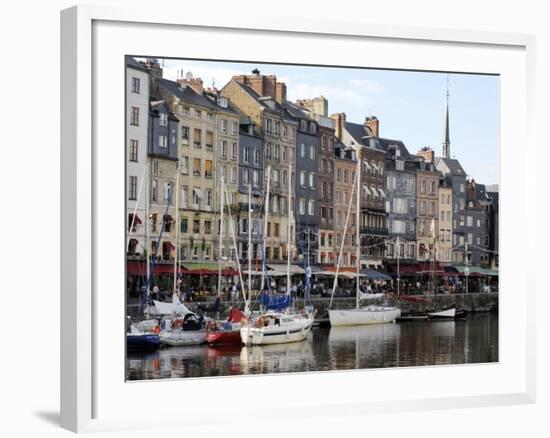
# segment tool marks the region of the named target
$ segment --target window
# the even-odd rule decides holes
[[[337,170],[337,181],[340,182],[341,182],[342,178],[342,171],[339,167]]]
[[[279,160],[280,158],[280,147],[278,144],[274,146],[274,158],[275,160]]]
[[[258,165],[259,163],[260,157],[260,153],[259,149],[255,149],[254,152],[254,165]]]
[[[303,187],[307,186],[306,185],[306,172],[304,171],[300,171],[300,185]]]
[[[310,172],[309,175],[309,185],[310,189],[315,189],[315,174],[312,172]]]
[[[132,200],[137,200],[137,177],[135,176],[130,176],[129,179],[129,199]]]
[[[467,233],[467,240],[468,244],[473,244],[473,234],[471,233]]]
[[[244,185],[248,185],[249,183],[249,170],[247,169],[243,169],[242,172],[242,182]]]
[[[201,193],[200,188],[194,187],[193,190],[192,196],[193,206],[196,210],[197,209],[200,207],[200,203]]]
[[[169,182],[165,182],[164,185],[164,200],[166,204],[170,204],[171,203],[172,195],[172,184]]]
[[[423,178],[420,182],[420,193],[425,193],[426,191],[426,182]]]
[[[210,120],[214,120],[214,114],[209,112],[207,114],[207,119]]]
[[[309,148],[309,157],[311,160],[315,160],[315,153],[316,153],[315,149],[315,145],[310,145]]]
[[[227,158],[227,140],[226,142],[225,140],[221,142],[221,154],[223,158]]]
[[[157,202],[158,198],[158,181],[155,179],[152,180],[151,195],[152,201]]]
[[[266,118],[266,131],[269,133],[273,132],[272,131],[272,120],[268,118]]]
[[[421,201],[420,204],[420,213],[421,215],[425,215],[426,213],[426,205],[425,201]]]
[[[287,170],[283,170],[282,175],[282,185],[283,187],[287,187],[288,177],[288,172]]]
[[[130,125],[135,126],[139,126],[139,108],[137,107],[132,106],[131,109],[130,121]]]
[[[231,130],[232,134],[237,134],[238,128],[238,126],[237,122],[233,121],[231,124]]]
[[[476,222],[476,224],[478,228],[481,227],[481,223],[480,219],[477,219]]]
[[[196,176],[201,176],[201,160],[198,158],[194,158],[193,161],[193,175]]]
[[[202,118],[202,111],[198,110],[195,110],[195,117],[200,118],[198,119]]]
[[[460,210],[464,210],[465,206],[465,204],[464,199],[460,199],[459,202],[460,206]]]
[[[210,179],[212,179],[213,175],[213,165],[212,160],[205,160],[205,178]]]
[[[205,220],[204,223],[204,233],[207,234],[211,234],[211,221],[207,220]]]
[[[462,214],[459,218],[459,226],[464,226],[465,218]]]
[[[273,213],[278,213],[279,208],[279,200],[277,196],[273,196],[272,198],[271,207],[272,207],[271,209]]]
[[[159,138],[159,147],[162,148],[167,148],[168,144],[167,143],[167,136],[164,135],[160,135]]]
[[[138,140],[132,140],[134,139],[130,140],[129,151],[129,161],[136,162],[138,161]]]
[[[181,207],[186,208],[187,208],[188,204],[188,186],[182,186],[181,189]]]
[[[399,220],[394,220],[392,226],[392,232],[397,234],[401,234],[405,233],[406,230],[405,225],[406,225],[405,221]]]
[[[168,124],[168,117],[167,113],[160,113],[160,122],[159,120],[160,126],[167,126]]]
[[[303,215],[305,214],[305,210],[306,200],[304,198],[300,198],[299,205],[299,212],[302,216]]]
[[[274,170],[273,173],[273,183],[275,187],[279,186],[280,180],[279,182],[279,177],[280,173],[279,170]]]
[[[403,214],[407,214],[407,199],[395,198],[393,200],[393,211],[394,213]]]
[[[465,187],[463,183],[461,183],[460,186],[460,192],[463,193],[465,189]]]
[[[200,219],[194,219],[193,222],[193,233],[198,234],[196,233],[200,233]]]
[[[435,216],[436,212],[435,211],[435,202],[433,201],[431,201],[429,205],[429,212],[430,216]]]
[[[467,216],[466,219],[466,225],[470,227],[473,226],[473,217],[471,216]]]
[[[221,119],[220,121],[220,125],[222,132],[227,132],[228,125],[228,121],[225,119]]]
[[[288,149],[285,145],[282,149],[282,161],[286,162],[288,158]]]
[[[200,148],[202,144],[201,135],[201,130],[196,128],[194,130],[193,138],[193,142],[195,147]]]
[[[313,200],[309,200],[308,205],[308,214],[311,216],[315,215],[315,201]]]
[[[238,145],[237,143],[233,143],[232,146],[232,152],[231,156],[232,160],[236,160],[237,158],[238,149]]]
[[[249,149],[248,147],[244,147],[243,150],[243,161],[244,163],[248,163],[249,161]]]
[[[300,156],[301,158],[305,158],[306,154],[306,147],[304,143],[301,143],[300,146]]]
[[[140,79],[135,77],[132,77],[132,92],[138,94],[140,93]]]
[[[232,183],[236,183],[237,175],[237,168],[235,167],[231,167],[230,176],[230,182]]]
[[[188,140],[189,138],[189,127],[185,126],[182,126],[182,139]]]
[[[436,194],[435,193],[435,180],[434,182],[433,180],[429,182],[429,193],[432,195]]]
[[[402,160],[396,160],[395,165],[397,171],[403,171],[404,169],[404,161]]]
[[[253,170],[253,185],[256,187],[260,186],[259,185],[259,171],[257,170]]]
[[[205,145],[207,149],[213,149],[213,142],[214,144],[213,137],[213,132],[211,131],[206,131],[206,134]]]
[[[188,220],[187,218],[184,218],[180,219],[180,232],[183,233],[187,233],[188,231]]]

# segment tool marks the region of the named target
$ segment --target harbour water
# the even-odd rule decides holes
[[[244,347],[233,345],[215,347],[203,346],[166,348],[151,354],[129,356],[127,363],[127,380],[138,380],[257,374],[359,369],[498,362],[498,315],[487,313],[469,315],[467,319],[454,321],[410,322],[364,326],[325,328],[314,328],[307,341],[280,345]]]

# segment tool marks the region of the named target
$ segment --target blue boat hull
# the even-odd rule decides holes
[[[134,352],[138,351],[141,352],[149,352],[158,350],[160,346],[160,338],[158,334],[127,334],[127,350]]]

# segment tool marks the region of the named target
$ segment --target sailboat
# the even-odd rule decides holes
[[[361,247],[359,227],[360,223],[361,175],[361,160],[358,153],[357,160],[357,168],[355,177],[354,186],[356,193],[356,222],[357,226],[356,239],[356,307],[351,309],[335,309],[329,308],[329,316],[331,327],[387,323],[394,322],[400,316],[401,312],[399,308],[374,305],[360,306],[362,295],[360,289],[360,259]],[[337,277],[341,260],[341,256],[351,208],[352,197],[351,195],[345,227],[337,268],[331,299],[331,306],[337,282]]]
[[[291,304],[290,269],[290,227],[287,227],[287,284],[285,296],[274,296],[262,294],[260,300],[266,311],[260,314],[254,321],[250,321],[240,329],[241,341],[246,345],[259,345],[278,344],[303,341],[307,338],[313,325],[315,313],[314,311],[309,312],[293,313],[289,310]],[[289,204],[288,213],[290,222],[291,204],[291,172],[288,171],[288,184],[289,192],[288,196]],[[264,222],[267,223],[267,219],[269,192],[270,171],[268,170],[266,205]],[[265,268],[265,243],[264,248],[262,283],[263,287]],[[266,232],[268,228],[264,227],[264,239],[267,239]]]
[[[241,344],[240,330],[242,321],[246,320],[245,313],[233,306],[226,321],[213,321],[207,324],[206,329],[206,334],[205,338],[207,343],[211,345]],[[229,200],[222,178],[221,184],[220,205],[220,230],[218,263],[219,261],[218,292],[218,298],[221,294],[221,268],[222,258],[221,258],[224,234],[224,197],[229,206]],[[237,262],[241,288],[245,302],[248,303],[247,298],[244,293],[242,274],[240,263],[237,256]],[[237,245],[234,228],[232,225],[231,230],[235,253],[238,254]],[[245,304],[245,310],[249,305]]]

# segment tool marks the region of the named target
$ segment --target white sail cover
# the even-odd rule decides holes
[[[180,302],[179,298],[174,293],[172,303],[166,302],[162,302],[154,300],[154,304],[157,314],[166,315],[179,314],[184,315],[192,313],[184,304]]]
[[[366,293],[360,292],[360,299],[363,300],[372,300],[381,298],[385,297],[383,293]]]

